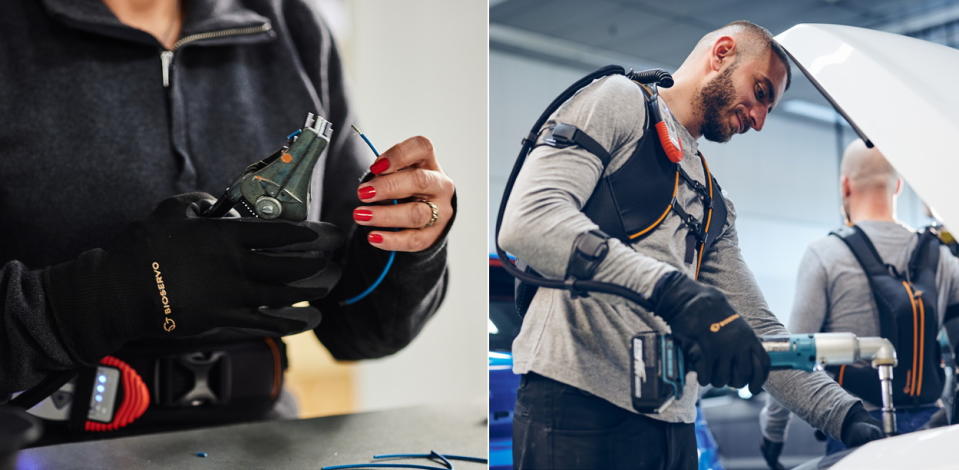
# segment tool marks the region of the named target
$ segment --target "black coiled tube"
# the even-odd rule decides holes
[[[627,73],[627,77],[631,79],[645,84],[656,83],[659,87],[670,88],[674,83],[671,74],[664,70],[660,69],[649,69],[651,70],[639,71],[634,71],[632,70]]]

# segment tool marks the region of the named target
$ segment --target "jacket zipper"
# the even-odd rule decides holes
[[[174,56],[174,52],[181,47],[192,42],[209,39],[213,39],[234,36],[262,33],[270,31],[272,27],[270,23],[265,23],[260,25],[247,27],[235,28],[189,35],[177,40],[171,49],[167,50],[162,50],[160,54],[162,73],[162,82],[164,88],[168,88],[170,83],[170,72]]]

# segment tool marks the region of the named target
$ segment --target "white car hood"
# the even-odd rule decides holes
[[[870,442],[857,449],[829,468],[831,470],[900,470],[904,469],[925,470],[953,470],[957,467],[955,454],[957,438],[959,440],[959,425],[924,430]]]
[[[959,136],[959,50],[933,43],[900,35],[856,27],[820,24],[799,24],[775,37],[806,75],[859,133],[878,147],[915,191],[953,233],[959,230],[959,194],[953,189],[959,176],[959,159],[954,142]]]

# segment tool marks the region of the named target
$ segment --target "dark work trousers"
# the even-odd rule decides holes
[[[645,470],[695,470],[698,466],[696,440],[693,424],[662,422],[631,412],[584,391],[533,373],[528,373],[522,377],[518,391],[513,424],[513,450],[514,470],[569,470],[616,469]]]

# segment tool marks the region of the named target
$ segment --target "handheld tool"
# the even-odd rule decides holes
[[[772,369],[789,369],[810,371],[819,370],[828,365],[847,365],[863,360],[870,361],[873,368],[877,368],[882,389],[882,405],[883,430],[888,435],[894,434],[896,429],[895,412],[892,400],[892,374],[897,362],[895,349],[889,340],[878,337],[857,338],[853,333],[831,333],[801,334],[760,337],[763,347],[769,355]],[[652,332],[637,335],[632,340],[632,402],[637,411],[648,413],[660,413],[681,396],[685,383],[686,369],[682,353],[677,342],[668,334]]]
[[[314,168],[323,152],[329,144],[332,134],[332,124],[321,117],[308,113],[304,126],[287,136],[288,143],[268,157],[249,166],[245,170],[204,215],[208,217],[222,217],[235,208],[242,217],[256,217],[264,219],[282,219],[301,222],[307,218],[310,201],[310,183]],[[351,305],[365,298],[379,286],[391,268],[396,255],[393,250],[378,278],[361,293],[342,301],[340,305]],[[378,158],[379,153],[367,136],[354,125],[353,129]]]
[[[310,197],[310,181],[316,164],[329,143],[333,130],[330,122],[309,112],[304,127],[287,136],[288,143],[268,157],[250,165],[244,171],[204,215],[211,217],[222,217],[235,208],[241,216],[298,221],[306,220]]]

